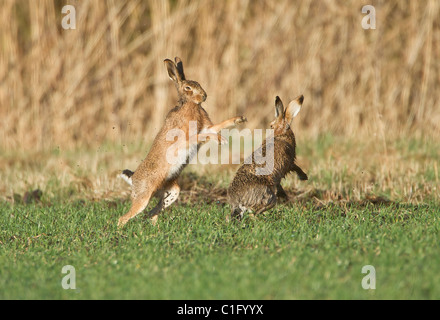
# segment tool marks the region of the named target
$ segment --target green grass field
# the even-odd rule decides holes
[[[440,298],[439,213],[439,204],[409,205],[333,205],[317,207],[309,203],[298,205],[284,204],[257,219],[248,218],[240,223],[228,223],[224,220],[229,208],[218,204],[205,205],[201,204],[175,206],[161,217],[155,227],[141,216],[132,221],[122,230],[117,230],[115,220],[128,209],[129,202],[79,202],[70,204],[34,205],[5,205],[1,206],[0,289],[0,299],[436,299]],[[362,289],[362,268],[370,264],[376,269],[376,290]],[[62,269],[66,264],[75,267],[76,289],[63,289],[61,282],[64,276]]]
[[[103,146],[100,151],[67,152],[60,151],[31,157],[24,155],[5,155],[0,162],[4,169],[0,174],[2,196],[0,202],[0,299],[440,299],[440,293],[440,231],[440,208],[437,164],[439,159],[438,144],[430,142],[395,142],[379,147],[324,137],[316,141],[299,141],[299,161],[311,179],[301,183],[292,174],[282,183],[291,198],[263,215],[253,218],[248,216],[241,222],[226,222],[230,208],[225,199],[225,190],[236,168],[225,166],[210,171],[210,166],[186,169],[180,179],[182,190],[179,200],[163,213],[154,227],[144,214],[138,216],[121,229],[116,226],[118,218],[129,210],[129,188],[115,177],[118,169],[134,167],[145,151],[124,152]],[[365,290],[362,285],[363,278],[370,275],[361,272],[365,265],[374,266],[376,274],[376,289]],[[76,289],[63,289],[62,278],[73,276],[70,272],[62,273],[63,267],[69,265],[75,268]],[[42,193],[34,197],[24,192],[39,188]],[[129,156],[128,162],[114,161],[115,155],[123,159]]]

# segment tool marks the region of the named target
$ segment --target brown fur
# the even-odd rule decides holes
[[[175,83],[179,98],[179,105],[170,110],[166,117],[164,124],[155,138],[149,153],[145,159],[139,166],[131,177],[132,181],[131,209],[117,221],[119,226],[125,225],[129,220],[144,210],[153,195],[158,195],[160,200],[157,206],[150,211],[149,215],[154,223],[161,210],[170,205],[177,199],[180,189],[177,182],[177,178],[188,162],[178,165],[168,163],[166,157],[168,148],[176,142],[166,140],[167,132],[172,129],[181,129],[185,134],[186,139],[184,144],[178,146],[178,150],[183,149],[198,148],[207,138],[216,140],[222,143],[226,141],[218,132],[222,129],[247,121],[244,117],[236,117],[214,125],[201,105],[205,100],[207,96],[200,84],[195,81],[185,79],[182,62],[176,56],[175,63],[168,59],[164,61],[170,78]],[[197,135],[190,137],[189,121],[197,121]]]
[[[276,204],[277,199],[277,195],[281,196],[286,195],[280,184],[281,181],[288,173],[293,171],[297,173],[301,180],[308,180],[307,175],[295,163],[296,155],[295,151],[296,147],[295,137],[293,132],[290,127],[291,122],[295,114],[293,108],[295,107],[299,109],[303,102],[303,96],[300,96],[290,103],[288,108],[285,110],[279,97],[276,98],[275,109],[276,119],[271,123],[271,127],[274,131],[274,135],[273,144],[267,142],[267,138],[263,143],[262,146],[251,155],[253,161],[248,161],[239,168],[228,190],[228,199],[232,208],[231,213],[231,217],[236,217],[241,218],[244,212],[250,210],[257,214],[270,209]],[[256,154],[266,155],[269,148],[273,149],[273,159],[267,158],[266,161],[273,161],[273,170],[264,175],[257,175],[257,168],[264,168],[268,163],[259,164],[255,160]]]

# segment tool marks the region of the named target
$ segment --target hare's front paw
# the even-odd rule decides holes
[[[247,121],[246,117],[242,116],[240,117],[236,117],[234,121],[234,122],[236,125],[239,124],[246,122],[247,122]]]

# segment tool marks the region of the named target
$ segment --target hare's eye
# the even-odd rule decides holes
[[[186,86],[184,89],[187,91],[191,91],[192,90],[190,86]]]

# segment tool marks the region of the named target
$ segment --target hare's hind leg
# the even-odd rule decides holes
[[[172,182],[168,184],[165,188],[163,197],[160,200],[156,207],[152,209],[149,213],[149,215],[153,224],[156,224],[159,214],[162,210],[168,207],[174,202],[176,201],[180,193],[180,188],[176,181],[172,181]]]
[[[276,196],[274,196],[273,201],[272,199],[269,203],[255,211],[255,216],[268,210],[272,209],[276,204]]]
[[[163,202],[164,200],[164,209],[168,207],[177,200],[178,197],[180,193],[180,188],[176,181],[174,181],[171,185],[165,192]]]
[[[143,211],[147,206],[151,198],[152,194],[152,192],[146,192],[132,198],[132,204],[130,210],[123,216],[119,218],[118,225],[120,227],[124,225],[131,219]]]
[[[276,187],[270,186],[268,186],[261,196],[259,204],[253,208],[255,216],[266,211],[271,209],[276,205],[277,201]]]

